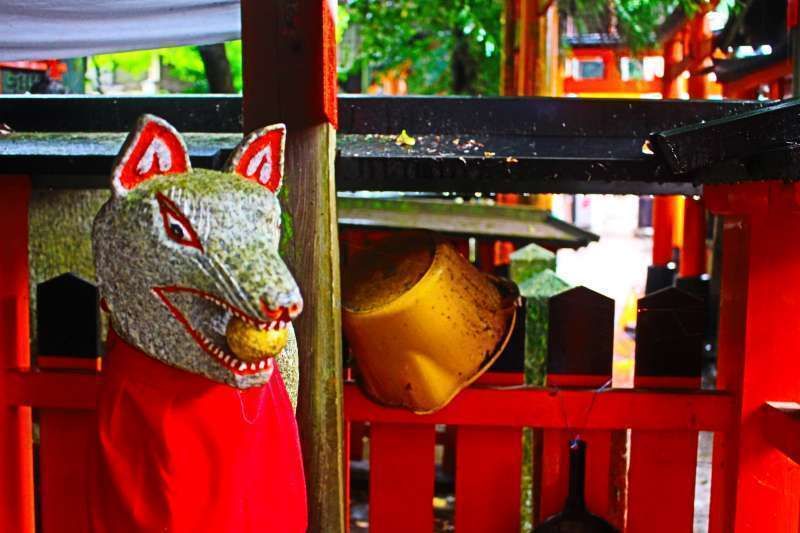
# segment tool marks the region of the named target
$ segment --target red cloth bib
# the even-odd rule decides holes
[[[99,533],[157,532],[182,533],[268,532],[285,533],[304,532],[307,527],[305,482],[296,422],[279,370],[264,386],[241,390],[166,365],[148,356],[110,332],[98,407],[99,438],[89,505],[92,530]]]

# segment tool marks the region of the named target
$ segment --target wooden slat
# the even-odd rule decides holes
[[[369,514],[370,532],[377,533],[431,532],[433,528],[434,461],[435,431],[433,425],[387,424],[376,423],[371,425],[370,448],[370,487]]]
[[[89,515],[87,494],[88,486],[88,460],[93,438],[97,434],[94,412],[62,409],[44,409],[39,413],[40,432],[39,465],[40,472],[41,526],[43,533],[84,533],[88,530],[86,520]]]
[[[614,301],[585,287],[577,287],[553,296],[549,302],[549,317],[548,362],[547,385],[561,388],[593,387],[597,389],[609,384],[611,377],[613,349]],[[584,431],[583,426],[593,415],[593,407],[585,412],[583,419],[577,419],[576,425],[568,430],[543,430],[541,492],[538,519],[543,520],[562,510],[567,496],[569,465],[568,444],[578,433],[587,445],[585,497],[589,511],[610,521],[617,517],[612,474],[612,433],[608,431]],[[617,455],[615,461],[623,459]]]
[[[635,533],[646,531],[654,533],[669,533],[679,531],[691,531],[693,527],[695,478],[698,446],[698,432],[693,430],[656,431],[636,429],[631,432],[628,489],[628,504],[626,530]],[[705,309],[701,300],[674,287],[652,293],[639,301],[634,385],[641,387],[676,388],[699,388],[705,321]]]
[[[39,448],[41,528],[44,533],[84,533],[88,527],[86,520],[89,515],[87,493],[90,452],[97,434],[96,413],[87,410],[41,409],[39,413],[40,443]],[[98,289],[91,283],[71,274],[65,274],[38,284],[36,325],[39,349],[47,355],[39,354],[36,361],[40,367],[69,369],[71,361],[75,369],[99,370],[100,358],[100,314]],[[70,313],[64,313],[65,302],[69,302]]]
[[[457,428],[456,449],[456,465],[455,526],[459,533],[482,533],[490,531],[500,533],[518,533],[520,526],[520,487],[522,440],[522,430],[517,428],[476,427],[462,426]]]
[[[87,409],[95,409],[97,401],[97,394],[100,384],[100,376],[97,372],[64,370],[58,371],[13,371],[8,373],[6,401],[11,405],[19,405],[43,408]]]
[[[560,390],[549,388],[516,388],[504,389],[472,387],[461,392],[448,406],[433,414],[419,415],[403,410],[383,407],[373,402],[362,393],[355,384],[347,383],[344,392],[346,417],[350,420],[371,421],[406,424],[444,424],[490,426],[565,428],[565,418],[572,427],[582,420],[590,403],[594,402],[591,416],[585,425],[585,429],[612,429],[633,428],[659,430],[679,429],[692,430],[724,431],[730,428],[734,406],[731,395],[712,391],[670,391],[635,389],[617,389],[596,394],[591,390]]]

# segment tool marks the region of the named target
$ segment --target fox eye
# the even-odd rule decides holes
[[[190,246],[204,251],[197,235],[188,219],[183,215],[174,203],[159,192],[156,196],[163,222],[164,229],[168,237],[175,242],[185,246]]]

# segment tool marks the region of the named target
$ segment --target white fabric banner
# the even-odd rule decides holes
[[[0,61],[63,59],[103,53],[187,45],[209,44],[241,38],[240,0],[0,0]]]

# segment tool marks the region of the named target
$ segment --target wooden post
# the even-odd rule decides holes
[[[680,277],[698,277],[706,272],[706,236],[705,207],[701,199],[686,197],[685,204],[683,230],[683,243],[679,271]]]
[[[675,201],[675,196],[656,196],[653,203],[653,240],[652,265],[648,268],[646,288],[646,294],[673,285],[675,271],[667,266],[672,260]]]
[[[243,0],[242,5],[244,100],[244,127],[246,131],[281,121],[287,125],[284,206],[292,221],[282,229],[290,237],[283,253],[303,293],[306,308],[296,323],[300,360],[300,384],[298,415],[308,491],[309,530],[331,532],[344,530],[342,391],[339,262],[333,167],[336,115],[336,54],[332,2],[321,0],[315,2]]]
[[[688,92],[691,99],[706,99],[708,96],[708,74],[696,72],[697,69],[701,71],[706,62],[711,62],[706,58],[710,55],[711,49],[711,42],[713,38],[706,9],[701,7],[700,11],[697,13],[689,24],[690,46],[690,52],[693,59],[694,71],[690,73],[690,77],[688,81]]]
[[[88,488],[88,452],[97,429],[95,413],[87,410],[44,408],[39,411],[40,442],[39,451],[41,529],[46,533],[85,533],[88,524],[81,518],[89,517],[87,492]],[[38,368],[98,371],[100,348],[100,319],[98,290],[93,284],[71,274],[65,274],[37,285],[37,313],[36,320],[39,351],[36,361]]]
[[[800,186],[778,182],[758,182],[748,184],[706,187],[704,191],[706,202],[712,212],[725,215],[718,360],[718,387],[734,394],[737,399],[737,422],[732,430],[721,439],[715,435],[710,531],[715,532],[750,532],[795,533],[800,526],[797,496],[800,491],[800,467],[770,443],[769,436],[763,429],[764,418],[769,412],[764,402],[775,400],[793,401],[800,397],[800,382],[797,378],[798,361],[796,357],[800,324],[797,308],[800,297],[797,281],[800,277],[800,237],[796,230],[800,222]]]
[[[520,0],[504,0],[503,23],[503,49],[501,73],[501,81],[500,94],[505,95],[516,95],[517,79],[516,81],[518,49],[518,20],[520,8]]]
[[[692,530],[693,524],[695,479],[698,439],[698,431],[666,431],[632,430],[630,440],[630,459],[628,489],[627,531],[633,532],[646,531],[656,533]],[[700,382],[703,338],[705,330],[705,311],[702,300],[675,288],[667,288],[648,295],[640,300],[638,308],[634,383],[637,388],[700,389]]]
[[[547,386],[560,388],[599,388],[610,382],[613,356],[614,300],[581,286],[553,295],[549,300],[549,317],[547,375]],[[585,431],[583,427],[589,421],[585,419],[564,421],[570,425],[568,430],[543,430],[543,436],[541,505],[539,519],[543,520],[561,510],[567,497],[569,463],[568,442],[579,434],[587,443],[586,498],[589,511],[610,521],[616,516],[616,489],[612,472],[612,431]],[[583,416],[590,417],[592,413],[588,407]]]
[[[375,422],[370,425],[370,484],[369,513],[370,531],[378,533],[402,533],[416,531],[433,531],[433,518],[435,429],[433,425],[389,424]],[[325,529],[308,529],[312,531],[329,531]]]
[[[34,507],[32,421],[30,408],[9,405],[6,395],[9,389],[9,370],[26,369],[30,366],[29,340],[28,210],[30,191],[30,182],[28,176],[2,176],[0,184],[0,223],[6,236],[5,242],[0,248],[0,500],[0,522],[3,530],[24,533],[34,532]]]
[[[521,96],[528,95],[552,95],[557,74],[557,49],[552,46],[553,39],[548,39],[548,31],[558,31],[557,10],[554,2],[538,0],[520,0],[518,15],[519,25],[519,49],[517,55],[516,94]]]
[[[683,31],[680,31],[671,39],[664,43],[664,49],[663,53],[664,61],[664,73],[662,81],[662,98],[680,98],[680,79],[681,72],[677,71],[678,65],[684,60],[684,38]]]

